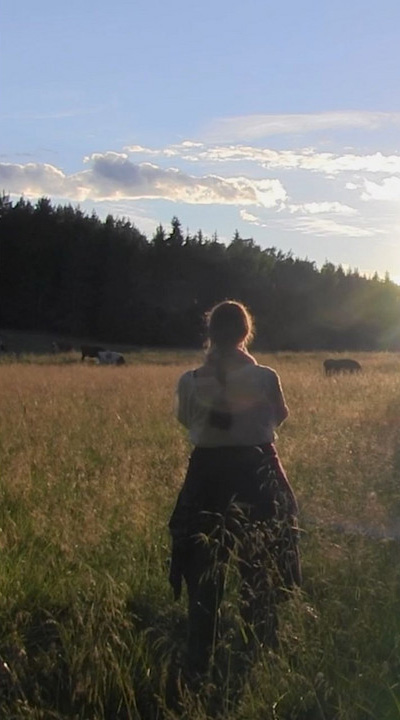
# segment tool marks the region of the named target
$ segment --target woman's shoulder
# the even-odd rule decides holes
[[[201,368],[191,369],[186,371],[179,377],[177,386],[179,390],[184,390],[194,386],[194,382]]]
[[[193,369],[185,371],[183,374],[181,374],[178,380],[178,386],[181,386],[186,385],[191,382],[193,378],[196,371]]]
[[[279,375],[275,369],[268,366],[258,364],[254,366],[254,373],[257,375],[261,382],[266,382],[270,381],[275,382],[273,381],[279,380]]]
[[[277,375],[277,371],[273,368],[272,367],[260,364],[258,364],[255,366],[259,369],[259,373],[260,372],[271,375],[269,374]]]

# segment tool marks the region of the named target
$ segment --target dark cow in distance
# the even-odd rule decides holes
[[[105,350],[102,346],[92,345],[83,345],[82,344],[81,349],[82,354],[81,361],[84,361],[86,357],[91,358],[98,358],[98,356],[100,352],[104,352]]]
[[[362,370],[360,363],[355,360],[347,358],[341,359],[326,359],[323,364],[325,375],[329,376],[329,375],[342,373],[343,372],[354,373],[358,373]]]

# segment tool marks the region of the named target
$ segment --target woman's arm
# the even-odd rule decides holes
[[[191,373],[186,373],[179,378],[175,394],[174,403],[174,412],[179,422],[187,428],[190,428],[191,412],[191,398],[192,394],[191,389]]]
[[[277,427],[289,416],[289,410],[285,400],[279,376],[274,370],[270,370],[268,394],[271,406],[271,411],[275,427]]]

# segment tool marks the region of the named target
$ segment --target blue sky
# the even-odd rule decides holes
[[[321,265],[326,260],[368,273],[388,273],[400,283],[400,52],[399,48],[400,4],[397,0],[335,0],[334,4],[312,0],[246,0],[206,0],[196,3],[178,0],[78,1],[21,0],[12,4],[1,1],[0,188],[14,196],[34,199],[45,194],[55,202],[79,203],[85,211],[128,217],[150,238],[159,222],[167,226],[175,214],[192,234],[200,228],[210,237],[215,232],[228,243],[236,230],[263,247],[274,246]]]

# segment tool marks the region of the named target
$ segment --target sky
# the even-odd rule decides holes
[[[0,188],[14,199],[48,197],[55,203],[79,205],[86,212],[128,218],[150,239],[160,222],[168,230],[173,216],[179,217],[184,233],[202,231],[205,236],[229,243],[237,230],[243,238],[252,238],[261,248],[274,247],[322,266],[326,261],[369,275],[387,273],[400,284],[400,5],[399,0],[279,0],[204,0],[195,3],[188,0],[52,0],[19,0],[18,4],[0,0]]]

